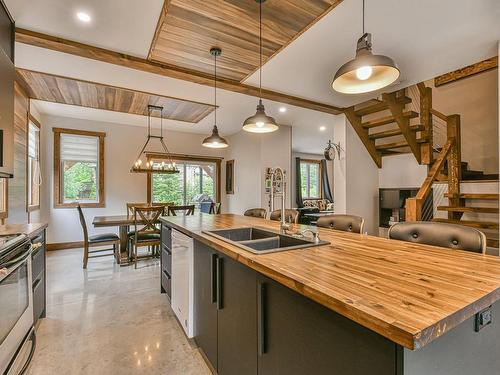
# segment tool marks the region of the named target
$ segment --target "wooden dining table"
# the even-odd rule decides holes
[[[128,232],[130,226],[134,226],[135,222],[133,215],[107,215],[103,216],[95,216],[92,223],[95,228],[112,227],[119,227],[120,247],[120,265],[127,265],[131,262],[128,246]],[[144,222],[138,219],[137,224],[144,224]]]

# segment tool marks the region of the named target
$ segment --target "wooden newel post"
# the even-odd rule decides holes
[[[412,221],[421,221],[422,200],[415,198],[407,198],[406,201],[405,221],[409,222]]]
[[[431,112],[432,106],[432,89],[429,87],[425,87],[421,89],[420,96],[420,117],[421,123],[424,128],[421,133],[421,137],[428,141],[421,145],[421,153],[422,163],[427,165],[432,164],[433,160],[433,124]]]
[[[448,182],[449,206],[454,207],[460,206],[460,192],[461,170],[461,148],[460,125],[460,116],[455,114],[455,115],[448,116],[447,125],[447,135],[449,140],[454,139],[453,145],[448,156]],[[457,212],[448,212],[449,219],[460,219],[462,214]]]

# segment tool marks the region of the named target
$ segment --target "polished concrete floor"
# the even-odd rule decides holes
[[[37,332],[37,349],[28,373],[32,375],[85,374],[99,375],[104,374],[135,374],[202,375],[210,373],[197,349],[187,340],[164,296],[159,293],[159,262],[153,260],[140,262],[137,269],[114,265],[111,257],[90,259],[87,271],[82,269],[82,250],[63,250],[49,253],[47,257],[47,317],[41,320]]]

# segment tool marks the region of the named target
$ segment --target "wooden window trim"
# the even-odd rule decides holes
[[[216,201],[221,203],[221,175],[222,157],[212,157],[192,155],[182,154],[170,154],[171,159],[176,160],[183,161],[206,162],[216,163]],[[152,202],[152,178],[151,173],[147,173],[147,202],[150,203]],[[167,155],[160,153],[147,153],[146,156],[149,162],[152,159],[167,159]]]
[[[63,203],[61,189],[60,150],[60,136],[62,133],[67,134],[90,136],[99,137],[99,170],[98,193],[99,201],[97,202],[88,203],[84,202],[80,203],[81,207],[94,208],[101,208],[105,207],[105,191],[104,170],[105,144],[104,140],[106,136],[106,132],[98,132],[82,130],[61,128],[53,128],[54,138],[54,168],[53,174],[54,181],[53,190],[54,208],[67,208],[76,207],[76,203]]]
[[[3,226],[4,222],[4,221],[8,216],[8,202],[9,204],[8,195],[8,181],[7,179],[3,179],[5,183],[5,195],[2,197],[0,194],[0,198],[4,199],[5,209],[5,211],[0,211],[0,222]]]
[[[28,166],[29,156],[28,154],[29,150],[29,124],[31,123],[37,127],[39,132],[38,144],[38,148],[39,168],[41,174],[41,124],[33,115],[29,114],[28,128],[27,135],[26,161],[26,176],[28,176],[28,172],[29,164]],[[39,186],[38,195],[38,205],[29,205],[28,202],[30,201],[29,196],[29,184],[32,182],[28,180],[26,185],[27,211],[29,213],[35,211],[40,210],[41,192]]]
[[[323,167],[322,160],[312,159],[306,159],[300,158],[300,163],[305,162],[303,163],[318,164],[319,166],[319,175],[320,193],[320,197],[316,198],[313,198],[303,197],[304,200],[322,200],[324,199],[323,178]]]

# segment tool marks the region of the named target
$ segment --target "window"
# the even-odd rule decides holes
[[[321,162],[314,160],[301,160],[300,163],[301,189],[303,199],[319,199],[322,197],[321,176]]]
[[[54,130],[54,207],[73,207],[77,201],[84,207],[104,207],[104,141],[105,133],[55,128]]]
[[[40,157],[40,124],[35,119],[30,116],[30,119],[28,127],[28,137],[27,160],[27,196],[28,212],[40,209],[40,186],[42,182],[41,178]]]
[[[172,202],[177,205],[186,205],[197,204],[201,195],[205,195],[215,202],[220,202],[220,160],[190,157],[174,158],[174,160],[180,173],[176,174],[153,174],[150,178],[150,190],[148,196],[149,202]],[[161,158],[156,157],[152,159],[154,163],[161,163]]]

